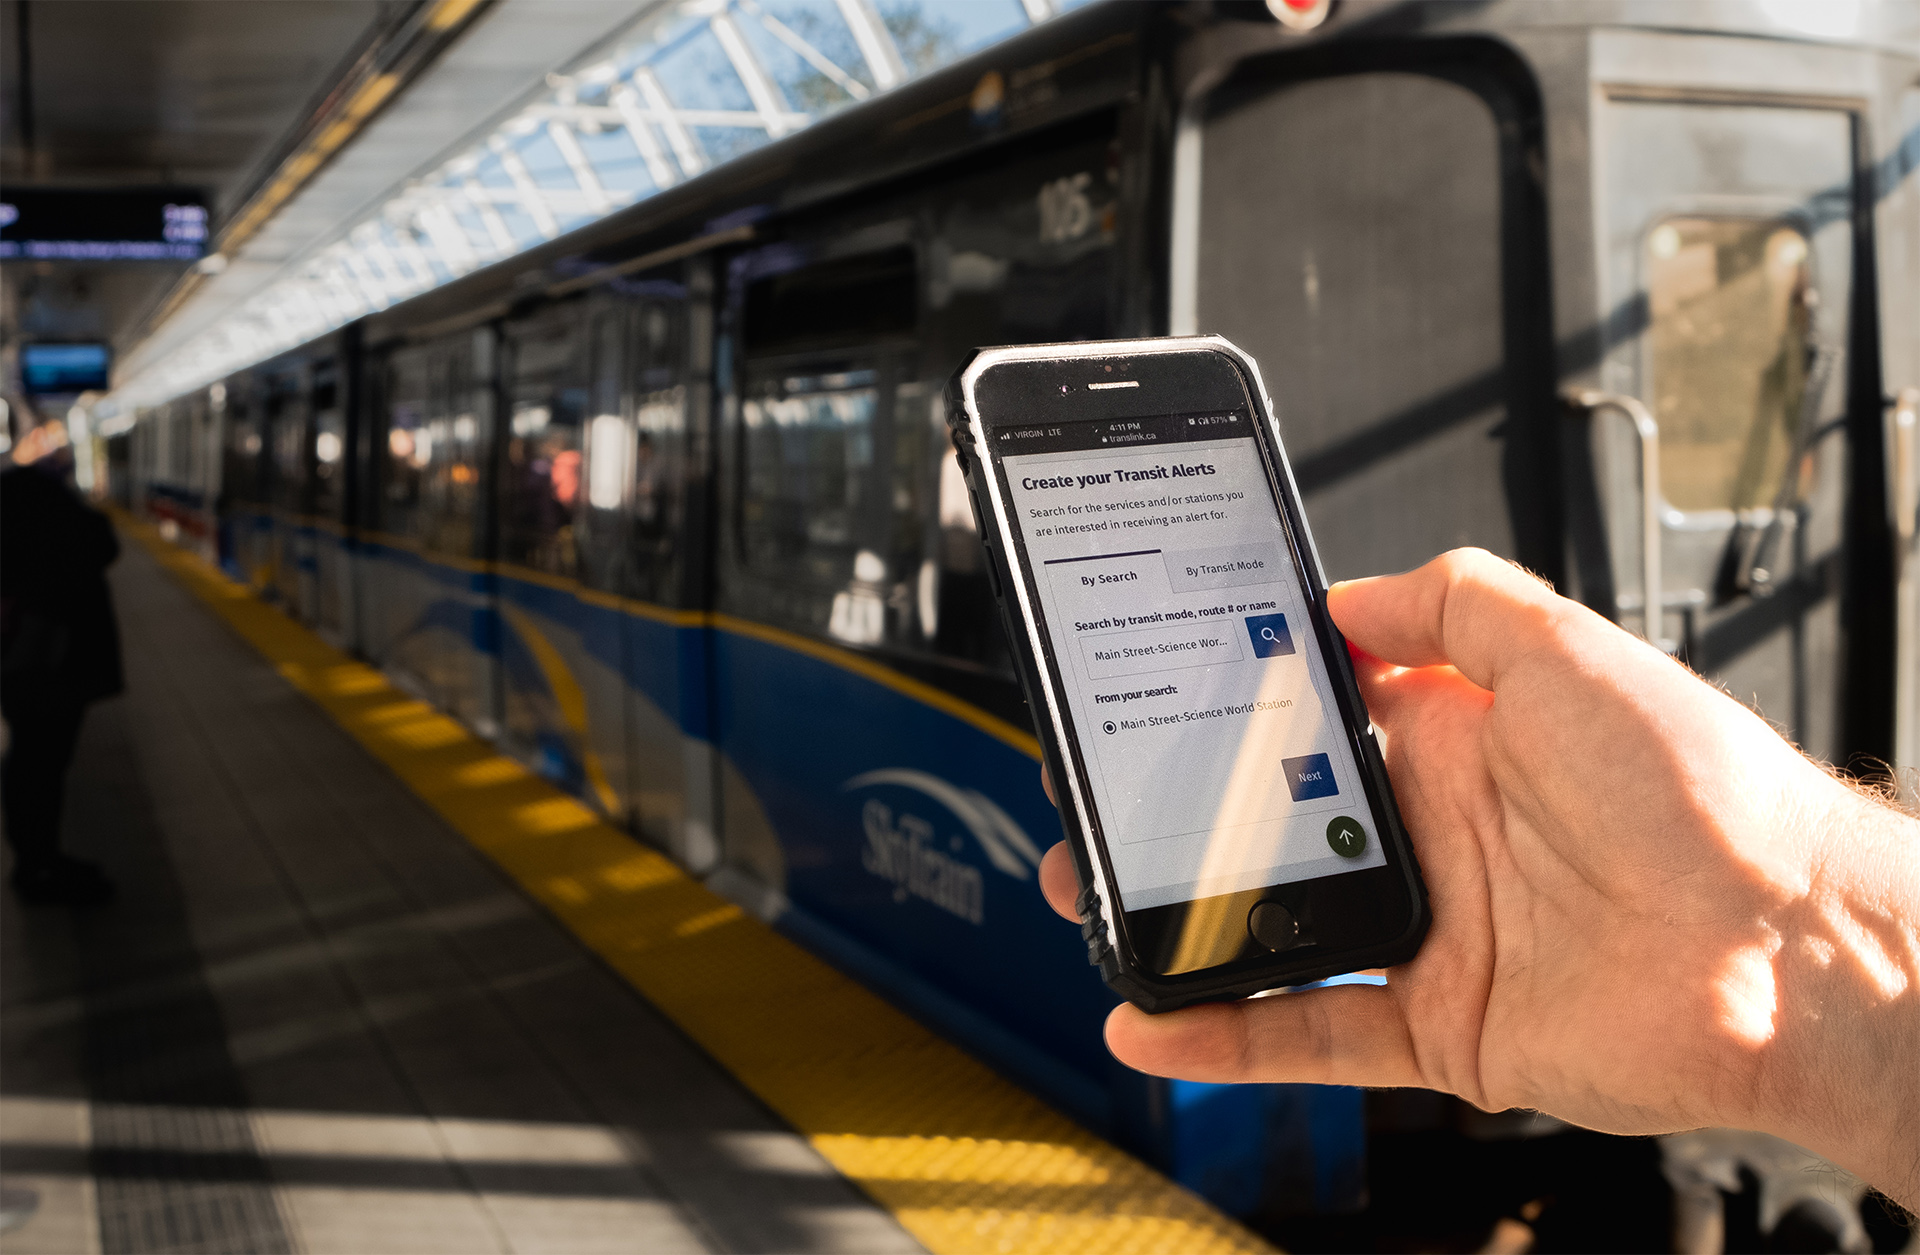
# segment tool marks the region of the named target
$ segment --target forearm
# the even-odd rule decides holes
[[[1920,821],[1852,794],[1834,801],[1827,836],[1805,893],[1783,907],[1776,917],[1774,1036],[1766,1045],[1762,1102],[1767,1128],[1844,1166],[1909,1209],[1920,1210]]]

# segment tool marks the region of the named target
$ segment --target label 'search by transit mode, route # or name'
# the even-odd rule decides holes
[[[1245,415],[1203,415],[1048,428],[1043,452],[1007,452],[1001,460],[1100,816],[1126,909],[1133,910],[1385,864],[1379,839],[1367,840],[1368,809],[1313,634],[1287,538]]]

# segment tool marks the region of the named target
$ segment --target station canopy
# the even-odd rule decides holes
[[[473,90],[489,90],[504,54],[568,37],[567,22],[580,26],[632,5],[549,6],[534,0],[498,0],[474,28],[392,103],[232,258],[215,253],[200,264],[207,282],[123,361],[105,413],[166,401],[367,315],[550,240],[1030,27],[1086,0],[699,0],[647,5],[502,109],[497,98],[476,110]],[[457,134],[395,181],[392,162],[447,131],[449,118],[462,124]],[[383,179],[370,196],[369,174]]]

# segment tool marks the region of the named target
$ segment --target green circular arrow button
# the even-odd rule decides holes
[[[1326,831],[1327,842],[1335,853],[1346,858],[1356,858],[1364,853],[1367,845],[1367,834],[1365,828],[1354,818],[1345,815],[1334,818],[1328,825]]]

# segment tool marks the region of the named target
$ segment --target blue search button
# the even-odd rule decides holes
[[[1252,640],[1254,652],[1257,658],[1264,658],[1280,655],[1290,655],[1296,652],[1283,613],[1248,617],[1245,621]]]
[[[1323,753],[1285,759],[1282,763],[1294,802],[1337,795],[1338,791],[1328,755]]]

